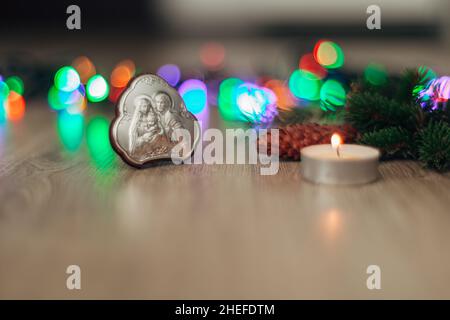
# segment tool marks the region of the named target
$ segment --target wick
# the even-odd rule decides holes
[[[337,155],[339,159],[340,157],[340,150],[339,152],[340,148],[340,145],[338,145],[336,149]]]

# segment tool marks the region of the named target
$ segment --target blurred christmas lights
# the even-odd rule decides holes
[[[195,79],[190,79],[183,82],[180,86],[178,91],[183,99],[188,110],[194,114],[197,114],[203,111],[203,110],[207,104],[207,89],[205,83],[199,80]]]
[[[228,78],[222,82],[219,89],[218,106],[220,114],[225,120],[236,121],[244,121],[257,124],[271,122],[276,113],[276,109],[275,106],[278,99],[276,95],[271,89],[254,84],[250,82],[245,82],[237,78]]]
[[[81,113],[72,114],[67,112],[63,110],[57,114],[57,129],[58,135],[62,144],[66,150],[71,151],[76,151],[80,146],[82,141],[84,129],[84,117]]]
[[[342,84],[338,81],[333,79],[328,79],[322,86],[320,92],[321,105],[322,109],[326,111],[328,110],[332,111],[336,111],[336,107],[341,107],[345,105],[346,97],[346,92]]]
[[[1,98],[3,102],[7,97],[8,96],[10,91],[9,87],[4,81],[0,80],[0,100]]]
[[[19,77],[15,76],[11,76],[5,80],[5,82],[11,91],[13,91],[20,95],[23,95],[24,91],[24,86],[23,82]]]
[[[202,62],[208,69],[213,70],[218,70],[222,68],[224,63],[225,57],[225,50],[224,46],[220,43],[216,42],[207,42],[201,47],[200,52],[200,58]]]
[[[426,92],[428,87],[429,87],[433,80],[437,78],[436,74],[432,69],[425,66],[420,66],[418,69],[418,76],[420,80],[413,89],[413,96],[417,97],[423,101],[421,102],[424,102],[430,98],[430,95]]]
[[[429,81],[425,88],[420,92],[418,97],[421,101],[422,106],[430,105],[433,110],[437,109],[439,105],[443,103],[447,103],[450,98],[450,77],[446,76],[443,76]]]
[[[339,45],[331,41],[321,40],[315,45],[313,54],[316,61],[324,67],[330,69],[334,69],[342,67],[344,60],[344,55],[342,50]]]
[[[79,74],[73,67],[65,66],[57,71],[54,78],[54,85],[49,89],[48,96],[48,103],[51,108],[56,111],[67,110],[71,113],[80,113],[86,108],[85,97],[85,86],[81,83]]]
[[[23,95],[24,91],[24,87],[23,82],[19,77],[15,76],[11,76],[3,81],[4,77],[1,77],[0,84],[0,124],[8,120],[15,122],[15,121],[19,121],[24,117],[26,104]]]
[[[119,97],[126,87],[131,79],[133,78],[136,72],[135,65],[133,61],[128,59],[129,60],[124,60],[118,63],[114,68],[111,74],[110,79],[109,100],[114,103],[116,103]]]
[[[125,87],[131,79],[135,74],[135,65],[133,61],[129,60],[124,60],[117,64],[113,70],[110,77],[110,83],[112,87],[121,88]]]
[[[101,116],[96,116],[90,120],[87,126],[86,133],[86,140],[90,155],[93,160],[95,165],[99,168],[104,169],[110,167],[113,162],[115,158],[115,154],[110,143],[109,134],[109,120]]]
[[[274,93],[269,89],[261,87],[251,83],[245,83],[240,85],[237,89],[237,100],[236,102],[239,109],[242,114],[248,121],[252,123],[256,123],[267,122],[272,119],[265,119],[269,114],[265,112],[268,111],[268,106],[273,105],[276,101],[276,97]],[[272,111],[269,115],[272,116]]]
[[[269,121],[278,110],[288,110],[316,100],[324,111],[334,111],[345,104],[346,89],[341,81],[337,69],[343,66],[344,55],[339,45],[329,40],[320,40],[315,44],[313,52],[302,55],[299,60],[298,69],[294,70],[288,79],[274,79],[267,77],[242,80],[237,78],[213,78],[205,82],[199,79],[203,77],[203,71],[191,76],[192,78],[180,83],[182,77],[180,69],[176,64],[166,64],[157,69],[157,74],[178,90],[183,99],[187,109],[191,112],[198,115],[208,108],[208,100],[218,105],[219,114],[226,120],[258,123]],[[132,60],[123,60],[116,64],[111,73],[108,82],[97,70],[93,62],[85,56],[80,56],[73,60],[72,66],[64,66],[56,72],[53,86],[49,89],[48,100],[51,108],[61,113],[57,116],[61,129],[66,118],[78,124],[67,125],[67,128],[79,126],[80,120],[88,102],[100,102],[107,98],[115,104],[121,94],[136,73],[136,66]],[[215,71],[223,68],[226,54],[223,44],[216,42],[207,42],[200,47],[200,60],[208,70]],[[0,82],[0,97],[10,96],[9,92],[23,93],[23,83],[17,77],[12,77]],[[14,94],[10,99],[9,105],[20,114],[20,100]],[[366,72],[368,78],[375,82],[380,81],[370,67]],[[76,143],[66,143],[68,149],[75,149]]]
[[[108,97],[109,91],[109,86],[107,82],[104,77],[98,74],[90,78],[87,83],[86,88],[86,93],[87,97],[90,102],[100,102],[104,100]]]
[[[58,70],[54,78],[54,84],[56,88],[57,89],[61,91],[67,92],[71,92],[77,89],[79,86],[81,82],[80,77],[78,73],[74,68],[69,66],[65,66]]]
[[[168,82],[168,84],[174,87],[177,85],[180,80],[181,76],[181,72],[180,69],[177,65],[173,64],[168,64],[161,66],[157,71],[157,75],[159,76]]]
[[[72,67],[77,71],[83,84],[86,84],[89,79],[90,78],[96,74],[96,69],[93,63],[88,57],[84,56],[81,56],[77,58],[72,62]]]
[[[295,97],[291,93],[287,84],[281,80],[271,79],[264,83],[264,86],[272,91],[275,95],[277,99],[276,103],[278,108],[284,110],[288,110],[293,108],[296,104]]]
[[[299,69],[302,70],[306,71],[313,74],[319,79],[324,79],[327,75],[328,74],[327,70],[316,61],[313,54],[309,53],[302,56],[299,63]]]
[[[220,83],[218,98],[218,108],[221,115],[225,120],[233,121],[240,120],[245,120],[239,109],[237,105],[237,88],[244,82],[240,79],[236,78],[227,78]]]
[[[388,75],[386,70],[384,66],[379,64],[373,63],[369,63],[371,64],[368,64],[364,71],[364,79],[371,84],[377,86],[381,86],[386,84],[387,83]]]
[[[13,121],[18,121],[22,119],[25,113],[25,101],[23,97],[19,94],[14,91],[10,91],[10,92],[7,98],[4,106],[6,113],[7,119]]]
[[[321,80],[314,74],[308,71],[302,70],[295,70],[291,75],[289,82],[289,86],[293,95],[298,98],[303,99],[314,101],[319,100],[320,94]]]

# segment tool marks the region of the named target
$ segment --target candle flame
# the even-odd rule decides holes
[[[331,138],[331,144],[333,148],[333,149],[337,149],[342,143],[342,139],[340,135],[336,133],[334,133]]]

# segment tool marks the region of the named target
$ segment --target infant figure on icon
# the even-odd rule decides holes
[[[146,96],[139,96],[134,100],[135,109],[129,131],[129,147],[130,153],[138,157],[139,158],[144,157],[149,154],[154,154],[166,151],[168,143],[163,127],[156,112],[152,106],[150,99]]]
[[[141,130],[142,135],[138,136],[137,146],[145,143],[150,143],[157,139],[159,135],[164,135],[164,129],[160,126],[158,118],[153,108],[149,108],[146,116],[143,117],[141,124]]]

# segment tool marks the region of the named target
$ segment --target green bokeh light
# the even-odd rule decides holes
[[[289,81],[289,87],[293,95],[298,98],[314,101],[319,100],[320,94],[321,80],[317,76],[310,72],[303,70],[295,70],[291,75]]]
[[[381,86],[387,83],[388,75],[386,70],[384,66],[379,64],[373,63],[371,63],[365,68],[364,73],[364,77],[366,81],[373,85],[377,86]]]
[[[413,93],[412,91],[413,96],[417,97],[421,91],[425,89],[430,83],[433,80],[437,78],[437,75],[432,69],[425,66],[420,66],[418,69],[418,74],[420,81],[413,89]],[[420,99],[423,101],[427,101],[431,98],[427,95],[425,95]]]
[[[336,107],[341,107],[345,105],[346,97],[346,92],[343,86],[340,82],[333,79],[328,79],[323,85],[320,92],[321,106],[323,110],[327,110],[336,111]]]
[[[239,86],[244,83],[241,79],[235,78],[226,78],[220,85],[218,97],[218,108],[221,115],[225,120],[231,121],[240,120],[245,120],[237,104],[237,95]]]
[[[54,86],[53,86],[49,89],[48,96],[48,102],[51,108],[55,110],[61,110],[65,108],[66,106],[60,99],[59,94],[59,90]]]
[[[5,104],[8,97],[10,91],[8,86],[5,82],[0,80],[0,125],[6,122],[7,117],[6,114]]]
[[[88,98],[89,101],[94,102],[98,102],[102,101],[108,97],[109,91],[109,86],[107,82],[103,76],[99,75],[95,75],[89,79],[86,86],[86,94]]]
[[[257,123],[261,120],[265,113],[266,109],[270,102],[268,93],[268,89],[264,89],[254,84],[250,83],[245,83],[240,85],[237,89],[237,105],[240,111],[245,118],[247,122]]]
[[[87,127],[86,134],[87,143],[90,154],[96,165],[100,168],[108,168],[113,162],[115,158],[115,155],[110,143],[109,134],[109,122],[105,117],[98,116],[91,119]]]
[[[14,91],[20,95],[23,95],[24,91],[24,86],[23,82],[19,77],[15,76],[12,76],[8,78],[5,81],[11,91]]]
[[[5,101],[7,98],[9,94],[10,90],[8,85],[4,81],[0,81],[0,102]]]
[[[62,110],[75,105],[79,105],[83,103],[83,93],[78,90],[75,90],[71,92],[67,92],[58,90],[55,86],[52,86],[48,93],[48,102],[50,106],[53,110]]]
[[[5,107],[5,103],[1,101],[0,102],[0,129],[2,128],[1,125],[5,123],[7,119],[6,111]]]
[[[67,92],[69,92],[73,91],[79,87],[80,83],[80,78],[78,73],[74,68],[69,66],[65,66],[65,67],[60,68],[55,75],[54,82],[55,87],[59,90]]]
[[[314,54],[316,61],[324,67],[330,69],[334,69],[342,67],[344,63],[344,55],[343,51],[339,45],[334,42],[330,41],[320,41],[316,46],[314,50]]]
[[[437,78],[437,74],[430,68],[426,66],[421,66],[418,68],[418,72],[419,76],[424,83],[427,83]]]
[[[57,129],[58,135],[63,146],[69,151],[77,151],[82,141],[84,128],[84,117],[80,114],[70,114],[65,111],[58,112],[57,123]]]
[[[0,103],[0,130],[2,129],[1,125],[2,125],[6,122],[7,118],[6,115],[6,111],[4,107],[4,103]]]
[[[334,69],[342,67],[344,63],[344,55],[343,51],[339,45],[333,42],[331,42],[331,44],[334,49],[336,53],[336,61],[332,64],[328,66],[327,67],[327,68]]]

